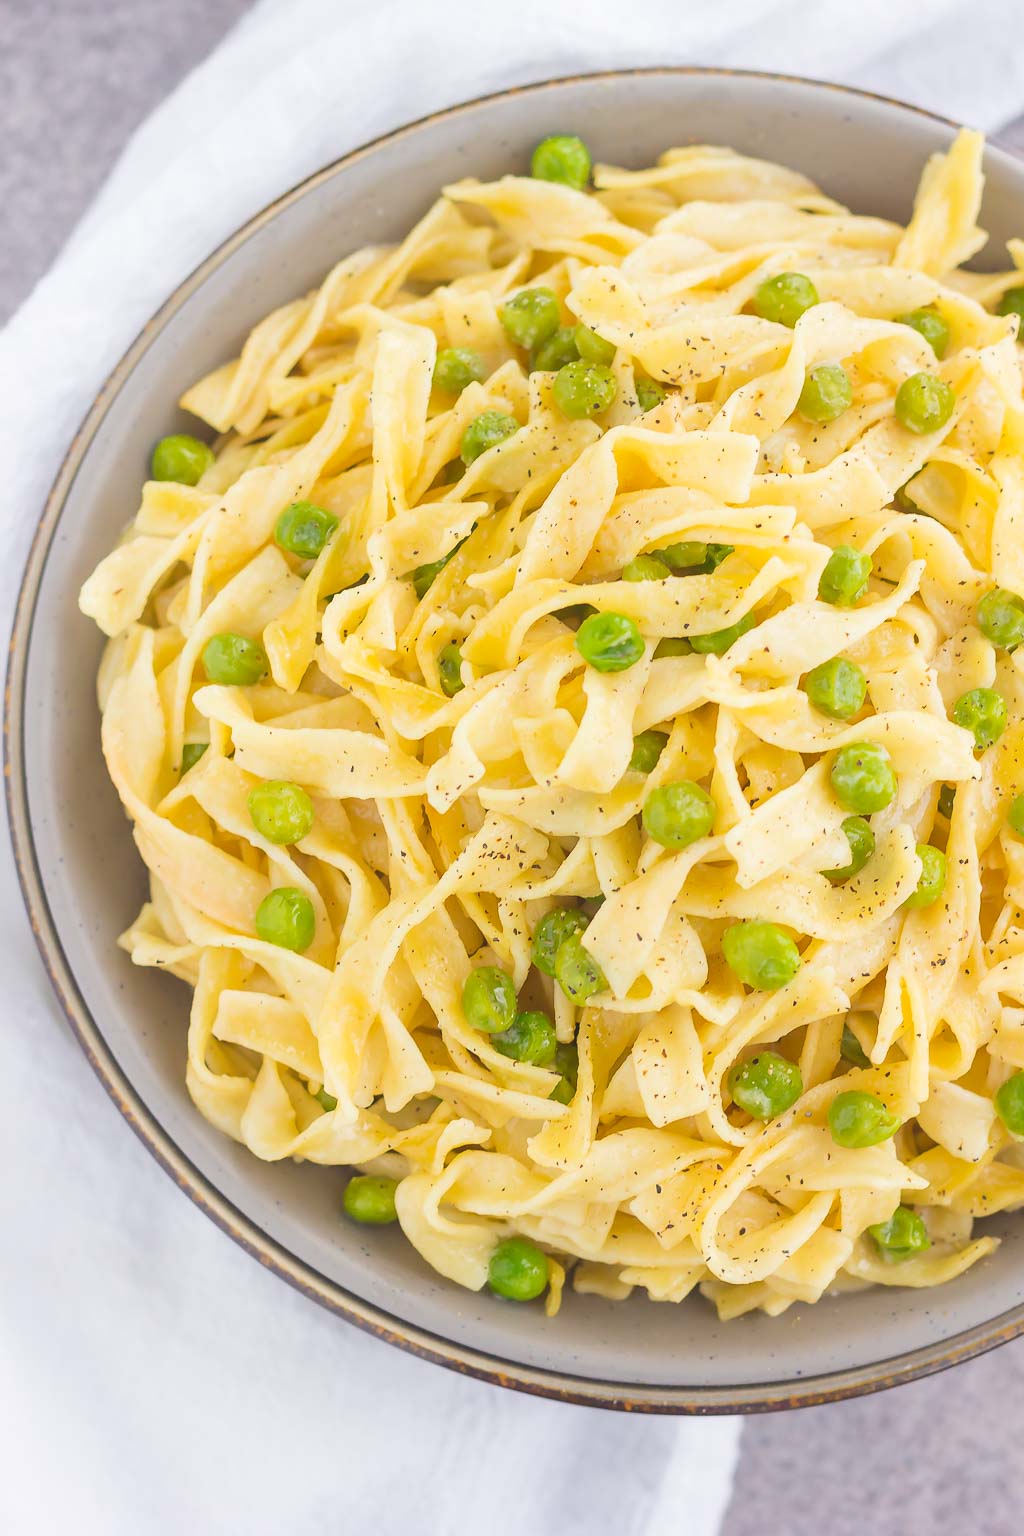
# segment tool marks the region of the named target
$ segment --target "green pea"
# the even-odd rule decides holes
[[[722,936],[722,948],[727,964],[741,982],[753,989],[771,991],[779,989],[793,979],[802,963],[795,941],[774,923],[754,920],[738,922],[726,928]]]
[[[931,374],[918,373],[904,380],[896,394],[894,408],[897,420],[907,429],[918,435],[933,433],[944,427],[951,417],[956,401],[955,393],[946,382]]]
[[[606,366],[581,360],[567,364],[558,371],[552,386],[552,395],[560,410],[568,419],[581,419],[595,415],[609,408],[617,394],[617,381],[613,372]]]
[[[755,626],[756,620],[753,613],[748,613],[736,623],[721,630],[690,637],[691,648],[695,653],[723,655],[736,640]]]
[[[557,952],[563,942],[569,937],[580,934],[590,925],[587,916],[577,908],[556,907],[542,917],[534,930],[532,948],[532,961],[542,973],[554,978]]]
[[[512,1237],[499,1243],[492,1253],[488,1267],[488,1285],[495,1294],[510,1300],[520,1302],[532,1301],[541,1295],[548,1286],[548,1264],[544,1253],[533,1243],[523,1237]]]
[[[525,1011],[517,1013],[510,1027],[492,1036],[492,1044],[502,1054],[513,1059],[540,1066],[549,1066],[554,1062],[557,1045],[554,1024],[547,1014],[540,1011]]]
[[[559,327],[561,314],[559,302],[553,291],[543,286],[521,291],[502,305],[499,313],[502,324],[509,338],[516,344],[528,350],[538,347],[552,336]]]
[[[851,859],[849,864],[841,868],[821,871],[833,884],[839,884],[859,873],[866,865],[875,851],[875,837],[869,823],[860,816],[847,817],[840,826],[846,836],[850,849]]]
[[[711,574],[734,550],[734,546],[723,543],[692,541],[683,541],[655,551],[656,555],[674,571],[690,574],[702,573]]]
[[[292,887],[277,887],[269,892],[259,905],[255,917],[256,935],[263,941],[301,954],[313,943],[316,930],[315,912],[310,898],[301,891]]]
[[[798,402],[798,411],[809,421],[823,424],[837,420],[852,404],[852,384],[846,372],[839,364],[826,364],[816,368],[807,374]]]
[[[373,1225],[386,1225],[397,1221],[395,1198],[397,1184],[395,1180],[384,1176],[356,1175],[347,1182],[343,1197],[343,1206],[346,1214],[352,1219],[362,1224]]]
[[[638,405],[643,413],[652,410],[664,400],[668,392],[664,385],[645,376],[635,376],[635,385]]]
[[[581,191],[587,184],[591,171],[591,157],[585,142],[575,135],[554,135],[546,138],[539,143],[533,152],[530,171],[535,178],[567,185]]]
[[[417,598],[422,599],[433,583],[450,562],[466,540],[462,539],[456,545],[437,561],[427,563],[416,568],[405,578],[412,582]]]
[[[994,645],[1011,651],[1024,640],[1024,599],[1007,589],[997,587],[984,594],[978,603],[976,611],[977,623],[983,635]]]
[[[1000,1086],[995,1095],[994,1102],[997,1113],[1005,1126],[1015,1136],[1024,1136],[1024,1071],[1017,1071]]]
[[[829,1106],[828,1119],[831,1135],[836,1144],[846,1149],[859,1149],[879,1144],[891,1138],[901,1123],[877,1095],[861,1090],[850,1090],[837,1095]]]
[[[1007,819],[1010,826],[1016,834],[1024,839],[1024,794],[1014,799],[1008,812]]]
[[[940,790],[938,798],[938,811],[947,821],[951,819],[955,801],[955,786],[945,783]]]
[[[845,658],[835,657],[810,670],[804,678],[803,687],[812,705],[820,712],[832,719],[848,720],[858,713],[864,704],[867,688],[866,676],[860,668]]]
[[[1024,318],[1024,286],[1019,286],[1007,290],[998,303],[996,313],[1001,316],[1016,315]]]
[[[911,908],[922,908],[932,905],[942,893],[946,881],[947,867],[946,855],[940,850],[930,845],[918,843],[915,848],[921,864],[921,872],[917,886],[914,891],[906,900],[905,905]]]
[[[846,745],[838,751],[832,765],[830,779],[838,799],[845,809],[860,814],[869,814],[885,808],[895,798],[898,783],[888,753],[884,746],[871,742],[860,742]]]
[[[205,753],[209,746],[209,742],[190,742],[184,744],[182,749],[181,770],[182,775],[190,771]]]
[[[575,1096],[578,1085],[578,1074],[579,1064],[577,1047],[574,1043],[559,1044],[556,1050],[554,1065],[561,1075],[559,1081],[549,1095],[550,1099],[565,1104],[570,1103]]]
[[[171,481],[194,487],[215,461],[215,456],[209,445],[189,434],[173,434],[160,439],[153,451],[151,461],[151,479],[158,481]]]
[[[251,820],[257,832],[267,840],[277,845],[290,845],[298,842],[308,834],[314,823],[315,816],[313,804],[307,792],[297,784],[285,781],[268,781],[254,787],[249,794],[247,803]]]
[[[265,676],[269,664],[263,647],[256,641],[237,633],[223,632],[211,637],[202,650],[202,661],[207,678],[213,683],[222,685],[249,686],[256,684]]]
[[[468,1024],[473,1028],[493,1035],[506,1030],[513,1024],[516,1013],[516,993],[514,983],[508,973],[496,966],[480,966],[471,970],[462,989],[462,1010]]]
[[[461,675],[462,657],[460,648],[456,642],[448,642],[441,650],[438,657],[438,670],[441,689],[448,698],[453,697],[465,687]]]
[[[581,1005],[592,995],[605,991],[609,984],[593,956],[585,949],[578,934],[573,934],[562,941],[555,958],[555,978],[564,993],[574,1004]]]
[[[428,563],[416,568],[411,574],[411,580],[418,598],[422,598],[432,585],[434,580],[448,564],[451,557],[451,553],[437,561]]]
[[[531,370],[536,371],[547,371],[556,372],[568,363],[579,359],[574,327],[559,327],[550,337],[534,350],[531,356]]]
[[[981,687],[966,691],[956,700],[951,711],[954,722],[973,734],[977,751],[984,751],[998,740],[1005,730],[1007,723],[1007,707],[1004,697],[993,689]]]
[[[799,1066],[774,1051],[766,1050],[744,1062],[735,1065],[729,1075],[729,1090],[736,1104],[755,1119],[768,1121],[785,1112],[799,1099],[803,1091],[802,1077]]]
[[[622,569],[621,579],[629,581],[660,580],[670,577],[672,573],[668,565],[656,554],[640,554],[628,562]]]
[[[694,572],[701,570],[708,560],[709,544],[699,541],[682,541],[663,548],[656,552],[659,558],[675,572],[683,571]]]
[[[303,559],[315,559],[338,526],[338,519],[329,512],[308,501],[298,501],[291,504],[279,515],[274,528],[274,540],[279,547]]]
[[[939,312],[932,307],[919,308],[896,317],[896,322],[914,328],[931,346],[937,359],[941,360],[947,351],[950,339],[950,329],[948,324]]]
[[[840,1049],[841,1057],[852,1065],[865,1069],[871,1067],[870,1059],[849,1023],[845,1022],[843,1028]]]
[[[519,431],[519,423],[514,416],[497,410],[487,410],[470,422],[463,433],[460,444],[460,452],[463,462],[468,466],[487,451],[503,442]]]
[[[451,395],[459,395],[471,382],[482,382],[487,376],[486,364],[480,354],[471,348],[448,347],[438,351],[433,374],[433,381],[436,387]]]
[[[586,662],[599,672],[612,673],[627,670],[638,662],[644,654],[644,642],[638,626],[632,618],[612,612],[595,613],[585,619],[576,633],[575,642],[576,649]]]
[[[839,545],[831,554],[819,581],[818,595],[821,600],[834,606],[849,606],[855,603],[865,594],[873,566],[872,557],[847,545]]]
[[[322,1087],[314,1096],[325,1112],[331,1112],[337,1108],[338,1102],[337,1098],[328,1092],[325,1087]]]
[[[765,319],[792,328],[804,313],[819,302],[819,296],[811,280],[804,275],[796,272],[784,272],[762,282],[755,292],[753,306],[756,314]]]
[[[678,850],[709,834],[712,829],[716,812],[715,803],[707,792],[693,781],[686,780],[656,788],[647,797],[642,808],[642,821],[647,834],[656,842],[665,847]]]
[[[658,659],[688,655],[693,652],[693,647],[690,641],[684,637],[666,637],[658,641],[654,653],[654,659]]]
[[[633,740],[633,751],[628,766],[630,770],[648,774],[654,769],[669,739],[667,734],[659,730],[652,729],[639,733]]]
[[[883,1260],[890,1263],[903,1262],[928,1249],[931,1245],[926,1226],[920,1214],[901,1204],[886,1222],[869,1226],[867,1230],[877,1246]]]
[[[605,365],[610,365],[616,354],[615,345],[580,323],[575,329],[576,346],[580,357],[587,361]]]

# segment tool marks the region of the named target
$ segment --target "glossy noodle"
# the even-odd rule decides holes
[[[521,175],[452,185],[398,246],[345,255],[321,286],[257,324],[238,357],[198,382],[180,403],[216,433],[211,450],[172,438],[125,537],[83,586],[81,606],[110,638],[99,679],[104,755],[150,875],[150,898],[121,942],[135,963],[169,970],[193,989],[185,1073],[200,1113],[262,1160],[292,1158],[362,1170],[345,1207],[358,1220],[396,1219],[424,1260],[457,1284],[557,1306],[564,1290],[678,1301],[698,1287],[727,1319],[870,1283],[922,1287],[952,1280],[996,1246],[975,1221],[1024,1202],[1024,816],[1024,652],[1024,400],[1017,335],[1024,276],[963,270],[980,248],[981,141],[967,131],[926,167],[909,227],[847,211],[795,172],[712,146],[670,150],[648,171],[596,166],[592,188]]]

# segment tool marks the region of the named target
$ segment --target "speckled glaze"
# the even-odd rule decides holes
[[[811,81],[722,71],[652,69],[561,80],[507,92],[437,114],[344,157],[265,209],[208,259],[153,318],[108,381],[74,441],[47,502],[26,571],[13,637],[6,697],[6,783],[17,864],[36,939],[64,1012],[93,1067],[123,1115],[183,1191],[258,1260],[339,1315],[425,1358],[506,1386],[575,1402],[653,1413],[754,1412],[870,1392],[968,1358],[1024,1330],[1024,1216],[988,1223],[1007,1239],[997,1253],[948,1287],[927,1292],[880,1289],[722,1325],[699,1297],[676,1307],[634,1298],[623,1305],[570,1295],[558,1318],[454,1287],[428,1269],[395,1229],[365,1234],[339,1221],[341,1177],[336,1169],[261,1163],[202,1121],[183,1086],[188,992],[172,978],[133,968],[114,942],[144,897],[143,872],[100,755],[94,686],[101,637],[76,609],[78,587],[133,513],[153,439],[190,425],[173,404],[188,383],[235,353],[253,322],[312,285],[347,250],[404,235],[444,182],[472,173],[485,178],[525,167],[532,144],[555,130],[581,133],[600,160],[647,165],[668,145],[715,141],[799,167],[856,210],[906,219],[923,159],[949,143],[956,125],[891,101]],[[984,216],[994,250],[1024,226],[1024,168],[992,148]]]

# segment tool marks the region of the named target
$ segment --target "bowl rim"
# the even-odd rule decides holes
[[[979,1355],[1024,1333],[1024,1303],[941,1342],[868,1364],[807,1377],[728,1387],[630,1385],[529,1366],[440,1337],[352,1294],[278,1243],[222,1194],[179,1148],[127,1079],[85,1003],[57,932],[37,858],[28,806],[24,744],[24,687],[38,594],[49,551],[73,480],[113,401],[148,348],[189,297],[253,234],[319,185],[382,146],[414,134],[427,123],[451,119],[491,103],[577,83],[654,76],[774,80],[892,106],[955,131],[957,121],[880,93],[784,72],[690,65],[654,65],[579,73],[508,87],[421,116],[350,150],[274,198],[222,242],[179,283],[144,326],[107,377],[72,438],[43,507],[28,554],[15,607],[4,690],[4,784],[15,867],[36,946],[65,1019],[89,1063],[121,1115],[174,1183],[224,1232],[256,1260],[312,1300],[378,1338],[426,1360],[495,1385],[554,1400],[632,1412],[699,1415],[755,1413],[815,1405],[865,1395],[929,1375]]]

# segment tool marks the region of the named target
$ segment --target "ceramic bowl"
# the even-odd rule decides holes
[[[949,144],[956,125],[887,100],[804,80],[718,71],[654,69],[574,78],[510,91],[437,114],[352,153],[308,180],[255,217],[185,281],[140,335],[103,389],[70,450],[44,511],[27,569],[14,636],[7,710],[8,790],[16,855],[36,936],[62,1006],[95,1070],[133,1128],[188,1196],[262,1262],[341,1316],[434,1361],[514,1387],[591,1404],[667,1412],[753,1411],[861,1393],[938,1369],[1011,1337],[1024,1327],[1024,1219],[1010,1216],[985,1224],[1006,1238],[996,1254],[947,1287],[929,1291],[876,1289],[723,1324],[698,1296],[679,1306],[570,1296],[557,1319],[456,1287],[429,1270],[396,1229],[365,1235],[339,1219],[341,1178],[337,1169],[261,1162],[210,1127],[192,1106],[183,1083],[188,992],[174,979],[133,967],[114,943],[144,897],[143,871],[100,754],[94,685],[101,637],[76,608],[79,586],[134,512],[153,440],[190,424],[173,406],[186,385],[235,353],[251,326],[273,308],[317,284],[334,261],[354,247],[402,237],[445,183],[473,173],[487,179],[526,166],[531,145],[551,131],[577,131],[601,160],[646,166],[666,147],[709,140],[798,167],[853,209],[906,220],[924,159]],[[984,219],[996,261],[1004,241],[1024,227],[1024,168],[1005,153],[989,148]]]

